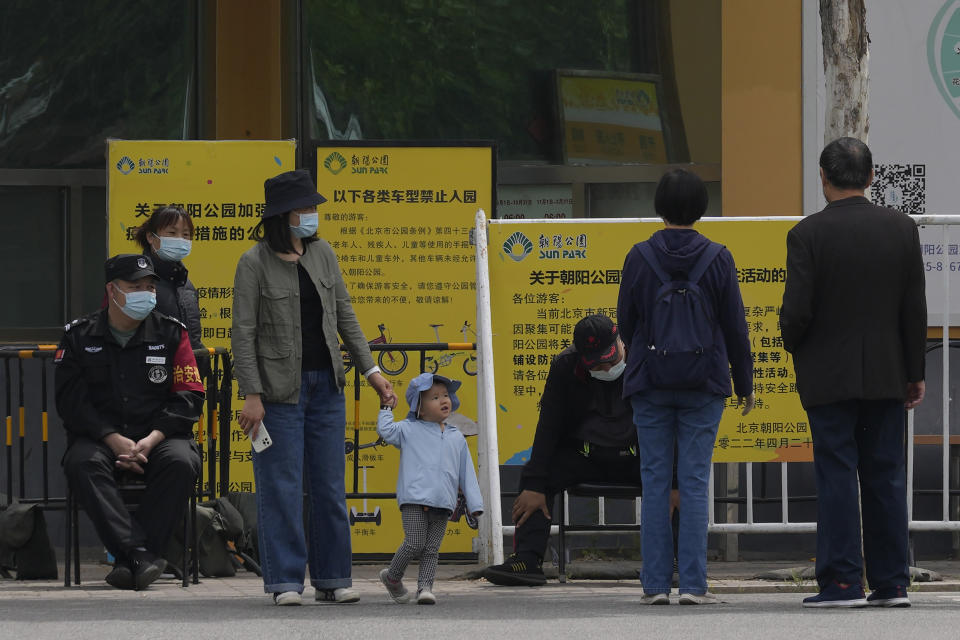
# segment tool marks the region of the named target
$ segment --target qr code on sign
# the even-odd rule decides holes
[[[893,208],[908,214],[924,214],[926,207],[926,164],[875,164],[874,168],[875,176],[871,188],[871,198],[874,204]]]

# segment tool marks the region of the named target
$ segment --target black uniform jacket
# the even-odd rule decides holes
[[[800,221],[787,235],[787,274],[780,320],[784,348],[793,355],[799,395],[805,409],[846,400],[905,399],[906,383],[924,380],[925,346],[927,324],[924,267],[916,224],[905,213],[872,205],[865,197],[851,197],[829,203],[824,210]]]
[[[124,348],[118,344],[109,329],[105,309],[75,320],[67,326],[55,356],[56,405],[71,442],[78,435],[98,441],[114,431],[137,441],[157,428],[167,437],[192,437],[192,427],[202,413],[204,391],[186,329],[178,320],[154,311],[144,320]]]

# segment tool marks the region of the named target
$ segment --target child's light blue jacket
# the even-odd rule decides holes
[[[388,443],[401,450],[396,494],[399,505],[415,504],[446,509],[453,511],[456,505],[459,488],[464,494],[469,512],[483,512],[483,503],[477,477],[465,438],[455,427],[447,424],[442,432],[438,424],[417,419],[406,419],[394,423],[392,411],[382,408],[378,416],[377,433]]]

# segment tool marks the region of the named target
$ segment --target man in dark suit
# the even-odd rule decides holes
[[[872,154],[864,142],[843,137],[827,145],[820,156],[820,173],[827,207],[797,224],[787,235],[787,276],[780,321],[785,349],[793,355],[799,393],[811,425],[818,496],[818,521],[816,571],[820,593],[804,600],[803,607],[908,606],[909,567],[904,452],[904,412],[923,401],[926,328],[926,310],[924,272],[917,227],[906,214],[872,205],[863,195],[873,179]],[[863,597],[863,554],[872,595]],[[862,509],[864,537],[862,556],[859,517]]]

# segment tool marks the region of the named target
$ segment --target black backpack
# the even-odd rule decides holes
[[[709,266],[722,250],[722,245],[711,242],[685,277],[675,279],[666,273],[649,242],[637,243],[638,250],[661,282],[653,304],[646,312],[647,341],[645,362],[650,381],[659,389],[686,390],[700,388],[709,377],[715,351],[716,319],[712,303],[700,289],[699,282]]]
[[[6,569],[16,570],[18,580],[47,579],[55,579],[59,576],[55,553],[48,536],[43,509],[40,504],[23,504],[15,502],[0,510],[0,575],[6,575]]]

